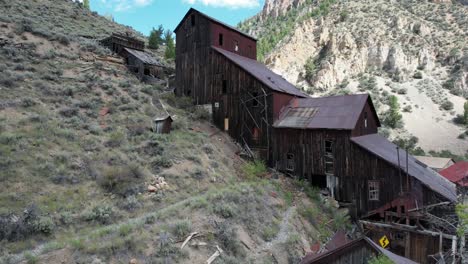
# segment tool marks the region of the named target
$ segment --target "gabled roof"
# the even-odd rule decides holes
[[[133,49],[129,48],[124,48],[126,51],[140,60],[145,64],[153,65],[155,66],[166,67],[161,63],[151,54],[146,52]]]
[[[424,156],[415,156],[415,158],[425,164],[429,167],[434,169],[438,169],[439,170],[444,169],[455,163],[451,158],[432,157]]]
[[[408,172],[410,176],[415,178],[432,190],[438,193],[442,196],[451,201],[457,201],[456,189],[455,185],[425,165],[418,161],[412,155],[408,155]],[[398,164],[397,146],[378,134],[373,134],[351,138],[351,141],[394,166],[401,169],[406,172],[406,152],[400,148],[399,155],[400,164]]]
[[[406,258],[398,255],[377,245],[374,241],[367,237],[362,237],[352,241],[345,242],[337,247],[322,253],[318,254],[310,254],[306,255],[304,259],[299,263],[304,264],[309,264],[318,263],[316,264],[324,263],[328,263],[332,259],[338,259],[338,257],[348,253],[355,250],[359,250],[363,247],[367,247],[371,249],[377,255],[381,254],[386,256],[392,261],[397,264],[416,264],[418,263]]]
[[[308,96],[293,85],[287,81],[281,76],[275,73],[269,69],[263,64],[255,60],[245,57],[236,54],[216,47],[212,46],[212,50],[213,49],[241,68],[250,74],[265,85],[271,89],[275,91],[303,98]]]
[[[355,128],[361,114],[367,102],[371,105],[372,111],[377,121],[377,125],[380,126],[379,120],[369,95],[367,94],[358,94],[356,95],[348,95],[300,99],[293,99],[283,110],[278,120],[274,123],[274,127],[279,128],[317,129],[333,129],[352,130]]]
[[[467,186],[468,188],[468,161],[462,161],[464,162],[459,162],[439,172],[440,174],[450,181],[457,184],[461,186]]]
[[[240,34],[255,41],[257,41],[257,39],[243,32],[236,28],[218,20],[203,13],[193,8],[190,8],[190,9],[186,14],[181,21],[174,30],[174,33],[177,33],[178,30],[183,23],[191,13],[195,12],[199,14],[209,20],[213,22],[229,29],[235,31]]]

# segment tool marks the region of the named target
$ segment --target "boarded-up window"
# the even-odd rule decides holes
[[[368,181],[369,199],[369,200],[374,201],[378,201],[379,199],[379,181],[371,180],[372,181]]]
[[[223,34],[220,33],[219,36],[219,46],[223,46]]]
[[[289,171],[294,171],[295,169],[294,156],[295,155],[291,153],[287,153],[286,158],[286,170]]]
[[[330,140],[326,140],[325,143],[325,160],[324,158],[325,164],[325,173],[328,174],[334,174],[334,142]]]

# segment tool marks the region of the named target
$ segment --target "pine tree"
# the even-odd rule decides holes
[[[84,8],[88,9],[89,11],[90,9],[90,0],[83,0],[83,4]]]
[[[164,41],[166,44],[165,58],[168,59],[174,59],[175,57],[175,47],[173,35],[171,31],[169,30],[167,30],[164,35]]]
[[[162,34],[164,33],[164,29],[162,25],[160,25],[159,24],[158,29],[153,28],[150,34],[149,39],[149,48],[154,49],[158,49],[161,44],[163,43]]]
[[[394,128],[398,128],[402,127],[403,123],[402,122],[402,116],[400,113],[399,105],[398,100],[396,96],[390,96],[389,100],[389,104],[390,108],[386,117],[384,121],[389,127]]]

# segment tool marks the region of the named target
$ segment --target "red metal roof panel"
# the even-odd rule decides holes
[[[440,171],[439,173],[447,179],[452,182],[462,186],[468,186],[468,161],[462,161],[464,162],[459,162],[445,169]]]

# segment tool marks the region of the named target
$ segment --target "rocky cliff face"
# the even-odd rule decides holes
[[[399,134],[416,135],[420,140],[419,144],[427,150],[433,149],[440,150],[449,148],[463,154],[468,148],[467,140],[456,139],[466,129],[453,123],[452,119],[463,112],[462,106],[468,93],[468,8],[462,1],[435,0],[431,1],[397,0],[388,1],[382,0],[339,1],[331,0],[314,1],[288,0],[266,0],[264,8],[258,15],[243,24],[243,29],[259,36],[261,46],[273,39],[276,43],[273,48],[259,50],[266,50],[265,63],[288,80],[312,94],[327,94],[357,92],[370,92],[359,88],[360,80],[365,76],[376,77],[378,89],[373,93],[374,101],[382,101],[378,108],[383,115],[386,110],[385,99],[387,92],[398,97],[402,109],[412,107],[412,111],[403,112],[405,128],[393,133]],[[445,137],[435,138],[416,128],[418,126],[434,127],[435,132]],[[284,27],[281,21],[290,21],[294,15],[294,26]],[[411,124],[422,115],[426,117],[417,125]],[[275,18],[277,25],[271,25],[271,18]],[[291,29],[286,35],[277,33]],[[443,108],[443,103],[455,106]],[[279,41],[274,37],[282,37]],[[420,101],[421,97],[428,99]]]

